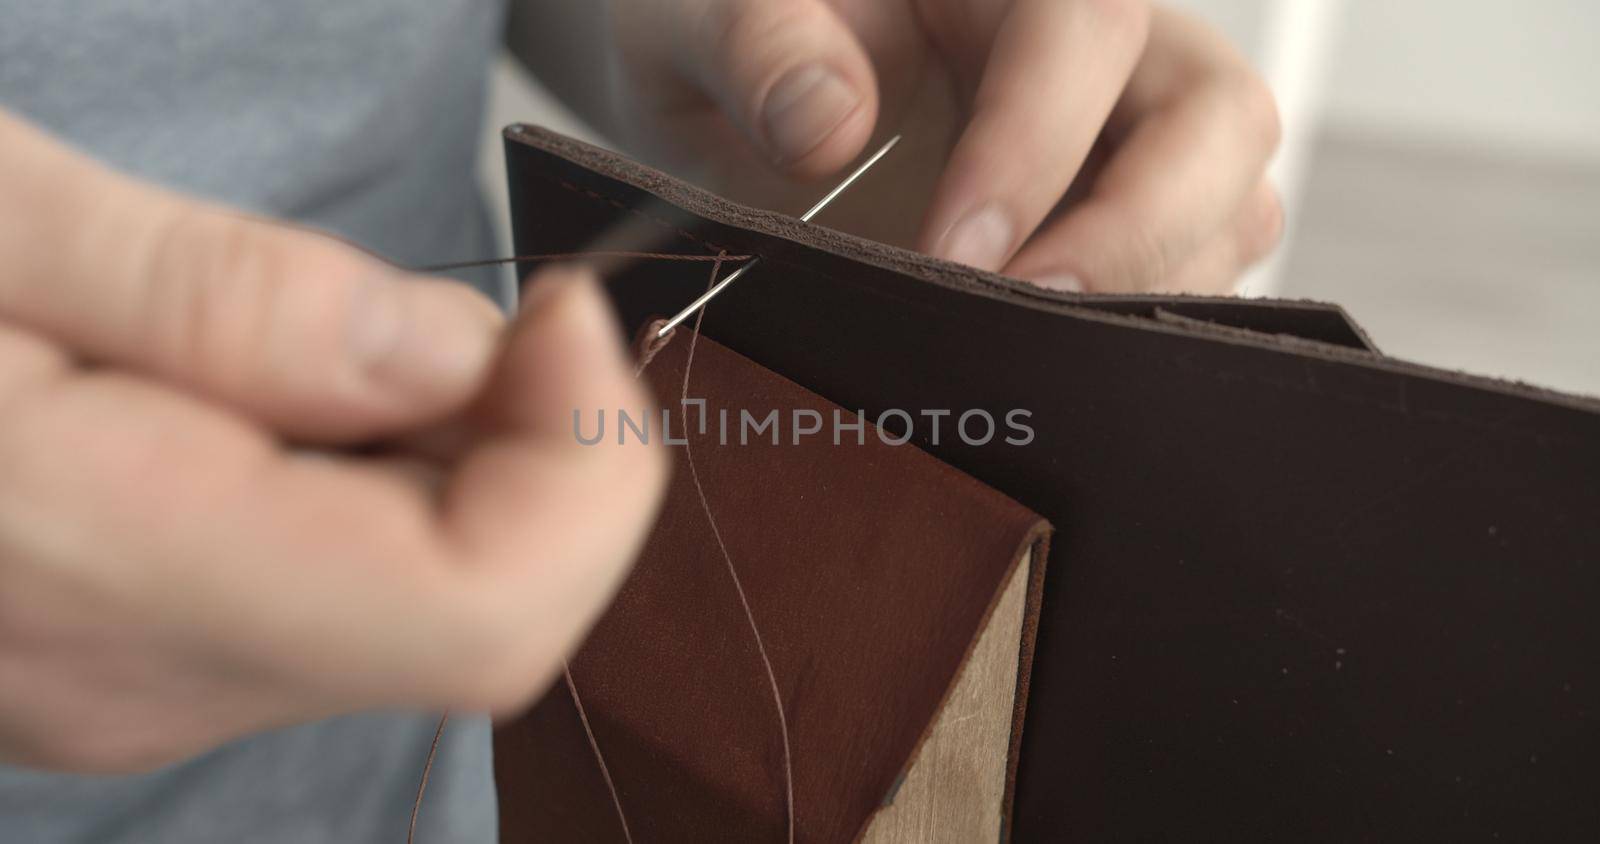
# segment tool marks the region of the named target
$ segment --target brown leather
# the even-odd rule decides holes
[[[671,437],[687,436],[715,529],[702,506],[684,446],[671,447],[677,464],[663,513],[633,574],[571,663],[572,687],[562,682],[524,718],[496,728],[495,757],[503,842],[624,840],[618,813],[573,699],[581,701],[635,841],[785,841],[788,821],[783,743],[768,675],[720,546],[725,546],[756,620],[784,703],[792,765],[797,842],[854,841],[914,759],[967,655],[1024,552],[1035,552],[1019,667],[1012,760],[1020,735],[1045,558],[1046,524],[1028,510],[910,446],[888,446],[869,429],[832,440],[833,405],[704,338],[695,347],[689,395],[709,400],[706,433],[698,431],[699,410],[673,420]],[[656,347],[645,372],[664,407],[677,409],[690,341],[682,329],[663,347]],[[780,445],[759,434],[740,444],[740,411],[780,413]],[[824,431],[795,441],[792,413],[802,407],[822,414]],[[722,408],[730,410],[728,445],[719,444]],[[586,408],[584,436],[595,433],[594,413]],[[605,431],[615,444],[613,417]],[[662,435],[658,417],[649,435]]]
[[[1016,839],[1232,837],[1302,839],[1579,836],[1600,828],[1600,741],[1594,724],[1600,701],[1600,402],[1396,361],[1377,355],[1335,308],[1298,302],[1061,295],[724,202],[622,158],[530,127],[511,127],[506,144],[518,250],[529,253],[586,249],[622,221],[653,232],[677,251],[758,253],[765,263],[716,299],[705,321],[706,334],[829,399],[874,413],[890,407],[1031,407],[1038,441],[1020,450],[917,440],[923,448],[1048,517],[1061,531],[1053,541],[1016,800]],[[652,313],[674,312],[705,286],[700,269],[642,264],[619,269],[610,283],[630,330]]]

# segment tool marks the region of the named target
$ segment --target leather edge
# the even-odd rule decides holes
[[[803,246],[823,249],[863,262],[938,284],[960,288],[984,287],[1024,299],[1068,305],[1123,316],[1150,318],[1149,309],[1160,304],[1178,308],[1189,306],[1266,313],[1282,311],[1297,317],[1324,317],[1340,324],[1347,336],[1336,342],[1327,336],[1306,338],[1348,348],[1376,351],[1368,336],[1340,305],[1312,300],[1277,298],[1250,298],[1173,293],[1107,294],[1082,294],[1046,289],[1026,280],[978,270],[897,247],[882,244],[819,225],[805,224],[781,214],[736,203],[612,151],[535,125],[517,123],[503,128],[503,138],[550,153],[645,191],[692,214],[725,225],[745,227],[764,234],[783,237]]]
[[[1370,351],[1311,341],[1314,345],[1292,344],[1283,336],[1254,331],[1199,331],[1187,325],[1096,309],[1094,301],[1123,298],[1067,294],[1033,298],[1020,291],[1026,288],[1046,292],[1020,281],[964,268],[924,256],[906,263],[949,270],[933,274],[884,263],[882,254],[904,252],[819,226],[804,224],[780,214],[745,208],[631,161],[618,154],[527,124],[514,124],[504,129],[505,140],[544,154],[554,156],[657,197],[665,203],[724,226],[782,239],[806,249],[815,249],[954,290],[1065,317],[1236,345],[1262,350],[1355,365],[1367,369],[1486,391],[1587,413],[1600,413],[1600,397],[1564,392],[1521,381],[1481,375],[1394,359]],[[1165,302],[1216,302],[1216,297],[1174,296],[1147,298]],[[737,222],[701,213],[714,208],[737,212],[746,219]],[[1297,300],[1248,300],[1295,306]]]

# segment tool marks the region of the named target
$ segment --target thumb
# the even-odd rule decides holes
[[[430,422],[460,408],[475,391],[493,354],[501,318],[486,298],[458,284],[406,276],[393,266],[332,238],[202,204],[113,173],[16,120],[0,114],[0,220],[0,251],[9,261],[0,274],[0,319],[28,328],[90,362],[141,371],[233,408],[288,436],[323,442],[355,441]]]
[[[818,176],[833,172],[858,156],[872,134],[878,111],[878,90],[872,64],[854,33],[832,8],[819,0],[712,0],[705,14],[685,21],[680,15],[673,23],[679,33],[674,50],[678,63],[774,163],[799,176]]]
[[[518,704],[547,684],[561,657],[572,650],[613,595],[644,542],[664,493],[668,461],[659,436],[621,437],[614,414],[624,413],[653,430],[659,416],[654,400],[634,376],[608,303],[588,271],[569,268],[546,269],[530,288],[521,315],[509,331],[492,379],[473,415],[479,434],[458,462],[444,490],[443,517],[448,536],[475,567],[475,612],[498,623],[512,668],[495,674],[503,686],[475,704],[500,709]],[[575,425],[582,415],[584,436],[593,432],[597,414],[608,418],[605,438],[583,442]]]

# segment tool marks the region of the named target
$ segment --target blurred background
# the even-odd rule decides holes
[[[1600,396],[1600,65],[1594,41],[1600,34],[1600,4],[1591,0],[1403,0],[1183,0],[1173,3],[1213,21],[1254,61],[1278,95],[1286,139],[1274,168],[1288,211],[1288,232],[1278,256],[1249,275],[1243,293],[1334,301],[1344,306],[1389,355],[1436,365]],[[498,127],[524,120],[593,138],[522,72],[503,60],[496,73],[482,159],[483,183],[505,228],[505,188]]]

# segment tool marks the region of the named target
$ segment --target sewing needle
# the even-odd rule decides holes
[[[799,218],[803,222],[808,222],[823,209],[847,189],[901,141],[901,135],[896,135],[889,140]],[[701,295],[659,329],[657,337],[663,337],[678,325],[693,315],[702,308],[714,297],[759,262],[760,258],[752,258]]]

